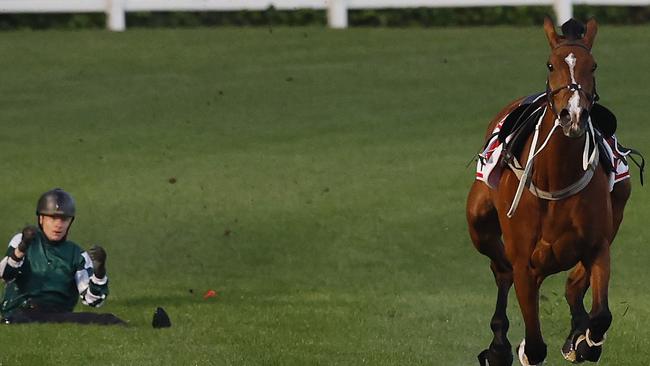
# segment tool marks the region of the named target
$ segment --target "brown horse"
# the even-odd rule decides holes
[[[631,191],[630,179],[616,183],[610,193],[608,173],[597,157],[586,161],[588,147],[595,134],[589,113],[597,100],[594,75],[596,66],[591,50],[597,31],[597,22],[592,19],[585,26],[572,19],[562,26],[563,35],[558,35],[551,19],[545,18],[544,28],[551,50],[547,65],[549,70],[545,98],[540,100],[544,111],[537,125],[537,136],[530,133],[519,152],[514,153],[508,167],[504,168],[498,184],[492,189],[482,182],[476,180],[470,190],[467,203],[467,217],[471,239],[477,250],[491,259],[491,268],[498,288],[496,308],[490,324],[494,335],[491,345],[478,356],[480,364],[493,366],[512,365],[513,356],[507,334],[509,324],[506,314],[508,293],[513,281],[525,325],[525,337],[517,351],[521,365],[541,365],[546,358],[547,348],[540,329],[539,310],[539,290],[544,279],[551,274],[572,269],[566,284],[566,297],[571,313],[571,330],[561,352],[571,362],[598,361],[606,333],[613,319],[608,306],[608,287],[610,272],[610,246],[622,221],[624,208]],[[487,136],[491,135],[497,123],[522,103],[521,99],[504,108],[489,125]],[[590,285],[593,297],[591,312],[586,312],[583,299]],[[520,161],[527,164],[514,164]]]

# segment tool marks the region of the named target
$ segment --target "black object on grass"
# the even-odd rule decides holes
[[[171,327],[171,322],[169,317],[165,311],[162,307],[158,307],[155,312],[153,318],[152,322],[152,326],[155,328],[162,328]]]

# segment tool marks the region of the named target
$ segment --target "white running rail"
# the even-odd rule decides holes
[[[557,22],[561,24],[572,17],[574,4],[624,6],[643,6],[650,5],[650,0],[0,0],[0,13],[75,13],[104,12],[107,16],[107,28],[113,31],[122,31],[126,29],[125,13],[135,11],[216,11],[265,10],[272,6],[279,10],[312,9],[327,10],[328,25],[332,28],[346,28],[348,24],[348,9],[414,8],[419,7],[431,8],[446,7],[532,6],[553,6]]]

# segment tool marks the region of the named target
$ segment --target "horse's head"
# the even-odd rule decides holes
[[[558,35],[551,19],[547,17],[544,23],[544,29],[551,48],[551,53],[547,63],[548,72],[547,87],[547,94],[548,102],[562,128],[565,135],[569,137],[579,137],[583,135],[586,129],[590,111],[597,97],[595,86],[595,77],[596,63],[591,53],[591,49],[597,30],[597,23],[593,18],[585,26],[572,18],[561,26],[563,35]]]

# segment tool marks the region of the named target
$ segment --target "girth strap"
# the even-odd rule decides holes
[[[553,201],[561,200],[571,196],[579,192],[587,186],[593,177],[595,168],[598,163],[598,152],[596,152],[596,156],[595,163],[588,168],[580,179],[572,184],[560,190],[550,192],[541,189],[534,185],[530,179],[527,183],[530,192],[537,197],[543,199]],[[520,164],[518,162],[515,158],[513,161],[508,164],[510,168],[520,181],[523,176],[523,168],[515,166]]]

